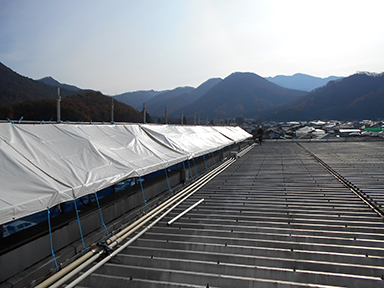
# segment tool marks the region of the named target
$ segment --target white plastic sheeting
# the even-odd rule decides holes
[[[154,125],[146,124],[141,126],[147,133],[157,141],[169,147],[178,151],[182,151],[190,156],[190,158],[198,157],[221,149],[234,143],[234,142],[215,130],[211,127],[203,126],[181,126],[159,125]]]
[[[98,191],[129,178],[142,176],[190,159],[218,150],[236,142],[213,128],[201,126],[135,125],[78,125],[64,124],[32,125],[16,125],[8,123],[0,124],[0,161],[1,165],[0,182],[0,225],[50,208],[60,203],[72,200]],[[243,138],[247,133],[239,127],[238,135]]]
[[[217,126],[213,127],[213,129],[219,132],[223,135],[225,136],[236,143],[241,142],[251,137],[253,135],[251,135],[247,132],[241,128],[237,126]]]

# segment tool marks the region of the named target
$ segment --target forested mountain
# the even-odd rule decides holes
[[[86,92],[77,93],[63,100],[61,104],[61,115],[63,120],[80,121],[111,121],[111,97],[103,95],[102,93],[93,91],[84,91]],[[119,122],[143,122],[143,117],[141,112],[121,102],[114,100],[114,121]],[[147,117],[147,122],[152,122],[150,118]]]
[[[34,120],[39,121],[52,119],[56,121],[56,112],[57,86],[61,87],[60,91],[62,96],[61,105],[61,119],[73,121],[111,121],[111,98],[98,92],[88,90],[83,91],[74,86],[62,84],[52,78],[43,78],[43,81],[36,81],[20,75],[0,63],[0,119],[15,119]],[[136,122],[142,122],[142,116],[140,112],[125,104],[115,101],[114,108],[115,121]],[[148,114],[147,123],[152,121]],[[42,83],[47,81],[49,85]],[[64,88],[64,85],[72,90]]]
[[[202,118],[207,116],[212,119],[213,117],[228,118],[234,118],[239,116],[256,117],[266,110],[271,108],[293,100],[307,92],[284,88],[272,83],[261,77],[253,73],[243,73],[237,72],[230,75],[216,85],[196,101],[183,107],[184,114],[189,117],[195,113],[200,114]],[[181,111],[178,110],[173,114],[177,117]]]
[[[151,99],[146,103],[146,107],[149,114],[157,116],[162,115],[164,115],[165,109],[166,106],[167,108],[169,113],[173,112],[173,108],[174,98],[180,96],[185,97],[183,96],[188,97],[188,94],[194,90],[195,88],[186,86],[188,87],[178,87],[172,90],[157,95]]]
[[[50,99],[57,98],[57,88],[53,86],[42,83],[20,75],[4,65],[0,62],[0,104],[3,105],[14,102],[18,102],[23,101],[30,99],[36,100],[37,99]],[[74,91],[65,89],[61,89],[62,98],[73,94]]]
[[[171,114],[175,111],[182,108],[186,105],[195,101],[202,96],[223,79],[219,78],[211,78],[200,85],[196,88],[190,87],[179,87],[165,93],[160,94],[153,98],[146,104],[147,110],[151,115],[158,116],[163,116],[165,112],[165,106],[169,114]]]
[[[50,76],[49,76],[38,80],[38,81],[51,86],[63,88],[68,90],[77,91],[83,90],[73,85],[64,84],[59,82]]]
[[[334,81],[342,78],[343,77],[332,76],[325,78],[316,77],[299,73],[297,73],[291,76],[279,75],[274,77],[270,77],[264,78],[271,82],[283,87],[291,89],[295,89],[309,92],[315,89],[326,85],[330,81]]]
[[[111,98],[98,92],[88,90],[79,92],[61,100],[61,120],[66,121],[71,121],[75,122],[82,121],[86,122],[93,121],[111,121]],[[31,99],[24,101],[15,103],[10,106],[8,110],[0,110],[0,119],[19,119],[22,117],[26,120],[42,121],[57,120],[56,114],[57,108],[55,99],[44,99],[32,100]],[[141,112],[138,111],[130,106],[118,101],[114,101],[114,120],[117,122],[142,122],[143,118]],[[147,122],[153,122],[149,115],[147,117]]]
[[[320,119],[325,120],[330,119],[347,120],[384,118],[384,73],[380,74],[359,73],[336,81],[331,81],[325,86],[317,89],[298,99],[289,105],[278,111],[270,115],[276,120],[305,120]]]
[[[190,98],[188,101],[191,103],[195,101],[205,94],[206,93],[216,85],[222,81],[224,79],[218,78],[211,78],[203,83],[190,93],[189,93],[191,97]]]
[[[136,109],[140,111],[142,111],[143,105],[143,103],[147,103],[150,99],[159,94],[167,92],[168,91],[158,91],[151,90],[147,91],[140,91],[128,92],[114,96],[115,99],[126,104],[131,106]]]

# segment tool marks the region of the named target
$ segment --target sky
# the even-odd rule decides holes
[[[214,0],[64,0],[0,0],[0,62],[21,75],[34,79],[51,76],[60,82],[100,91],[108,96],[136,90],[162,90],[185,86],[196,87],[210,78],[220,77],[224,78],[234,72],[253,72],[263,77],[301,73],[319,77],[338,76],[349,76],[359,71],[384,72],[384,25],[382,19],[384,8],[383,0]]]

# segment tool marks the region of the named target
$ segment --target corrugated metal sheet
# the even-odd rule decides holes
[[[321,166],[301,147],[293,142],[268,142],[256,147],[213,180],[120,254],[81,283],[82,287],[377,287],[383,286],[384,262],[384,221],[354,194]],[[323,143],[300,143],[305,147],[355,184],[370,193],[378,201],[382,201],[383,193],[382,187],[384,167],[383,142]],[[206,199],[203,203],[170,226],[165,223],[202,198]]]

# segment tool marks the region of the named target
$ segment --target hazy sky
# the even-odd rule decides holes
[[[197,86],[209,78],[218,77],[223,78],[236,71],[253,72],[261,76],[292,75],[298,72],[320,77],[350,75],[358,71],[384,72],[384,26],[383,22],[384,0],[234,0],[230,1],[220,0],[155,0],[119,0],[0,0],[0,62],[22,75],[35,79],[51,76],[60,82],[97,90],[110,95],[137,90],[154,90],[172,89],[178,86]]]

